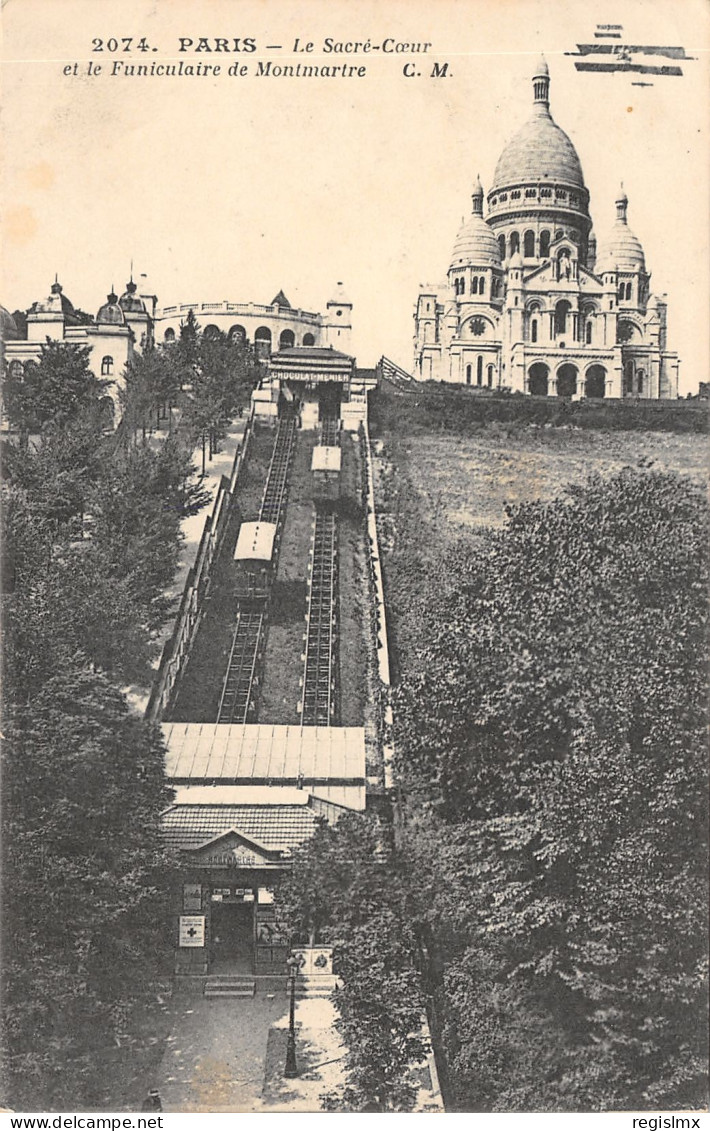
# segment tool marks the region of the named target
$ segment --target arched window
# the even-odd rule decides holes
[[[167,328],[164,335],[164,342],[171,343],[175,341],[175,330],[172,328]]]
[[[247,336],[245,328],[240,325],[233,325],[228,332],[228,338],[231,344],[245,344]]]
[[[479,355],[477,359],[477,385],[480,386],[482,385],[483,371],[483,358]]]
[[[628,360],[625,364],[624,369],[624,394],[629,395],[633,393],[634,364],[632,360]]]
[[[511,257],[515,252],[519,252],[520,246],[520,236],[517,231],[513,231],[510,235],[509,239],[510,253]]]
[[[625,285],[622,281],[619,286],[618,291],[618,300],[623,301],[625,297]]]
[[[271,348],[271,331],[268,327],[262,326],[255,331],[254,340],[255,351],[257,358],[264,358],[269,356]]]
[[[222,336],[218,326],[214,324],[210,324],[205,327],[203,334],[204,340],[217,340]]]
[[[506,242],[505,235],[501,234],[498,238],[499,247],[501,260],[504,260],[506,257]]]
[[[631,299],[632,289],[632,285],[629,281],[626,285],[626,296],[625,296],[627,301]]]
[[[576,367],[570,364],[565,364],[558,369],[557,378],[557,394],[561,397],[571,397],[577,392],[577,371]]]
[[[493,385],[494,371],[494,366],[490,364],[487,368],[487,384],[490,389]]]
[[[533,364],[528,373],[528,387],[531,395],[542,396],[546,396],[548,392],[548,381],[549,371],[547,365],[540,363]]]
[[[550,232],[547,230],[543,230],[540,234],[540,257],[543,258],[548,256],[550,243]]]
[[[484,296],[485,290],[485,278],[481,277],[479,280],[479,294]]]
[[[644,390],[644,370],[638,370],[636,375],[637,377],[637,394],[643,394]]]
[[[534,343],[538,341],[538,323],[537,318],[533,318],[530,323],[531,333],[531,341]]]
[[[559,335],[566,333],[568,315],[571,308],[570,303],[566,300],[559,301],[555,308],[554,323],[555,333]]]
[[[9,374],[11,378],[16,381],[22,381],[24,376],[24,367],[21,361],[17,360],[13,360],[9,366]]]
[[[591,398],[603,398],[605,394],[606,372],[605,368],[600,365],[593,365],[587,370],[585,384],[585,396]]]
[[[306,333],[303,338],[303,346],[312,346],[315,344],[315,340],[314,335],[310,333]],[[427,303],[427,308],[429,305]]]
[[[587,345],[591,345],[592,341],[593,324],[590,318],[587,319],[585,330],[585,341]]]
[[[114,362],[113,357],[107,355],[102,358],[101,367],[101,376],[105,377],[113,375]]]
[[[470,363],[466,367],[466,383],[470,385],[472,380],[472,367]]]
[[[281,333],[279,340],[279,348],[282,349],[293,348],[295,344],[295,336],[293,331],[289,329],[285,329]]]
[[[524,257],[529,258],[534,257],[535,253],[535,233],[531,230],[527,230],[524,235]]]

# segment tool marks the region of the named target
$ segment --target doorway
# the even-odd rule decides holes
[[[225,972],[251,974],[253,970],[254,938],[254,902],[225,901],[211,903],[211,931],[212,953],[211,971],[216,972]]]

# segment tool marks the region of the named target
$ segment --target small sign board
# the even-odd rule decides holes
[[[181,915],[179,921],[179,945],[181,948],[188,947],[203,947],[205,943],[205,916],[201,915]]]

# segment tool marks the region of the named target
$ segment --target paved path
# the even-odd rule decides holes
[[[288,998],[284,990],[271,994],[261,993],[252,998],[211,998],[183,996],[173,998],[174,1023],[156,1083],[166,1112],[215,1112],[320,1111],[319,1096],[339,1083],[341,1049],[333,1027],[334,1008],[328,999],[306,999],[296,1002],[297,1056],[302,1075],[293,1081],[281,1077],[288,1024]]]

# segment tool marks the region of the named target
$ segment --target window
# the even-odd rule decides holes
[[[588,320],[586,324],[585,331],[585,341],[588,346],[592,343],[592,334],[593,326],[591,320]]]
[[[471,323],[471,333],[475,336],[482,336],[486,330],[486,321],[482,318],[474,318]]]
[[[501,259],[505,259],[506,255],[506,240],[504,235],[499,235],[498,240],[500,255]]]
[[[531,230],[525,231],[524,240],[524,256],[527,258],[534,257],[535,253],[535,233]]]
[[[466,383],[470,385],[472,378],[472,367],[470,363],[466,367]]]
[[[101,363],[101,376],[105,377],[113,375],[114,359],[110,356],[104,356]]]
[[[632,285],[630,281],[626,285],[626,299],[628,302],[631,298],[632,289]]]
[[[555,309],[554,322],[555,333],[560,335],[566,333],[568,315],[571,308],[569,301],[563,300],[557,304]]]
[[[534,343],[538,341],[538,323],[537,318],[533,318],[531,322],[531,341]]]
[[[520,249],[520,236],[518,232],[515,231],[510,234],[509,240],[510,252],[511,256]]]
[[[175,342],[175,332],[173,328],[168,328],[165,332],[164,338],[165,342]]]
[[[483,358],[479,354],[477,361],[477,385],[480,386],[482,385],[483,368]]]
[[[9,374],[12,379],[16,381],[22,381],[24,374],[24,368],[22,362],[18,360],[15,360],[10,363],[9,370]]]
[[[312,346],[315,344],[315,340],[314,335],[310,333],[305,333],[303,340],[303,346]]]
[[[487,384],[490,389],[493,385],[494,369],[494,365],[489,365],[487,369]]]
[[[540,234],[540,256],[544,258],[548,256],[550,243],[550,232],[544,229]]]
[[[637,390],[638,394],[642,394],[644,390],[644,370],[637,370]]]

